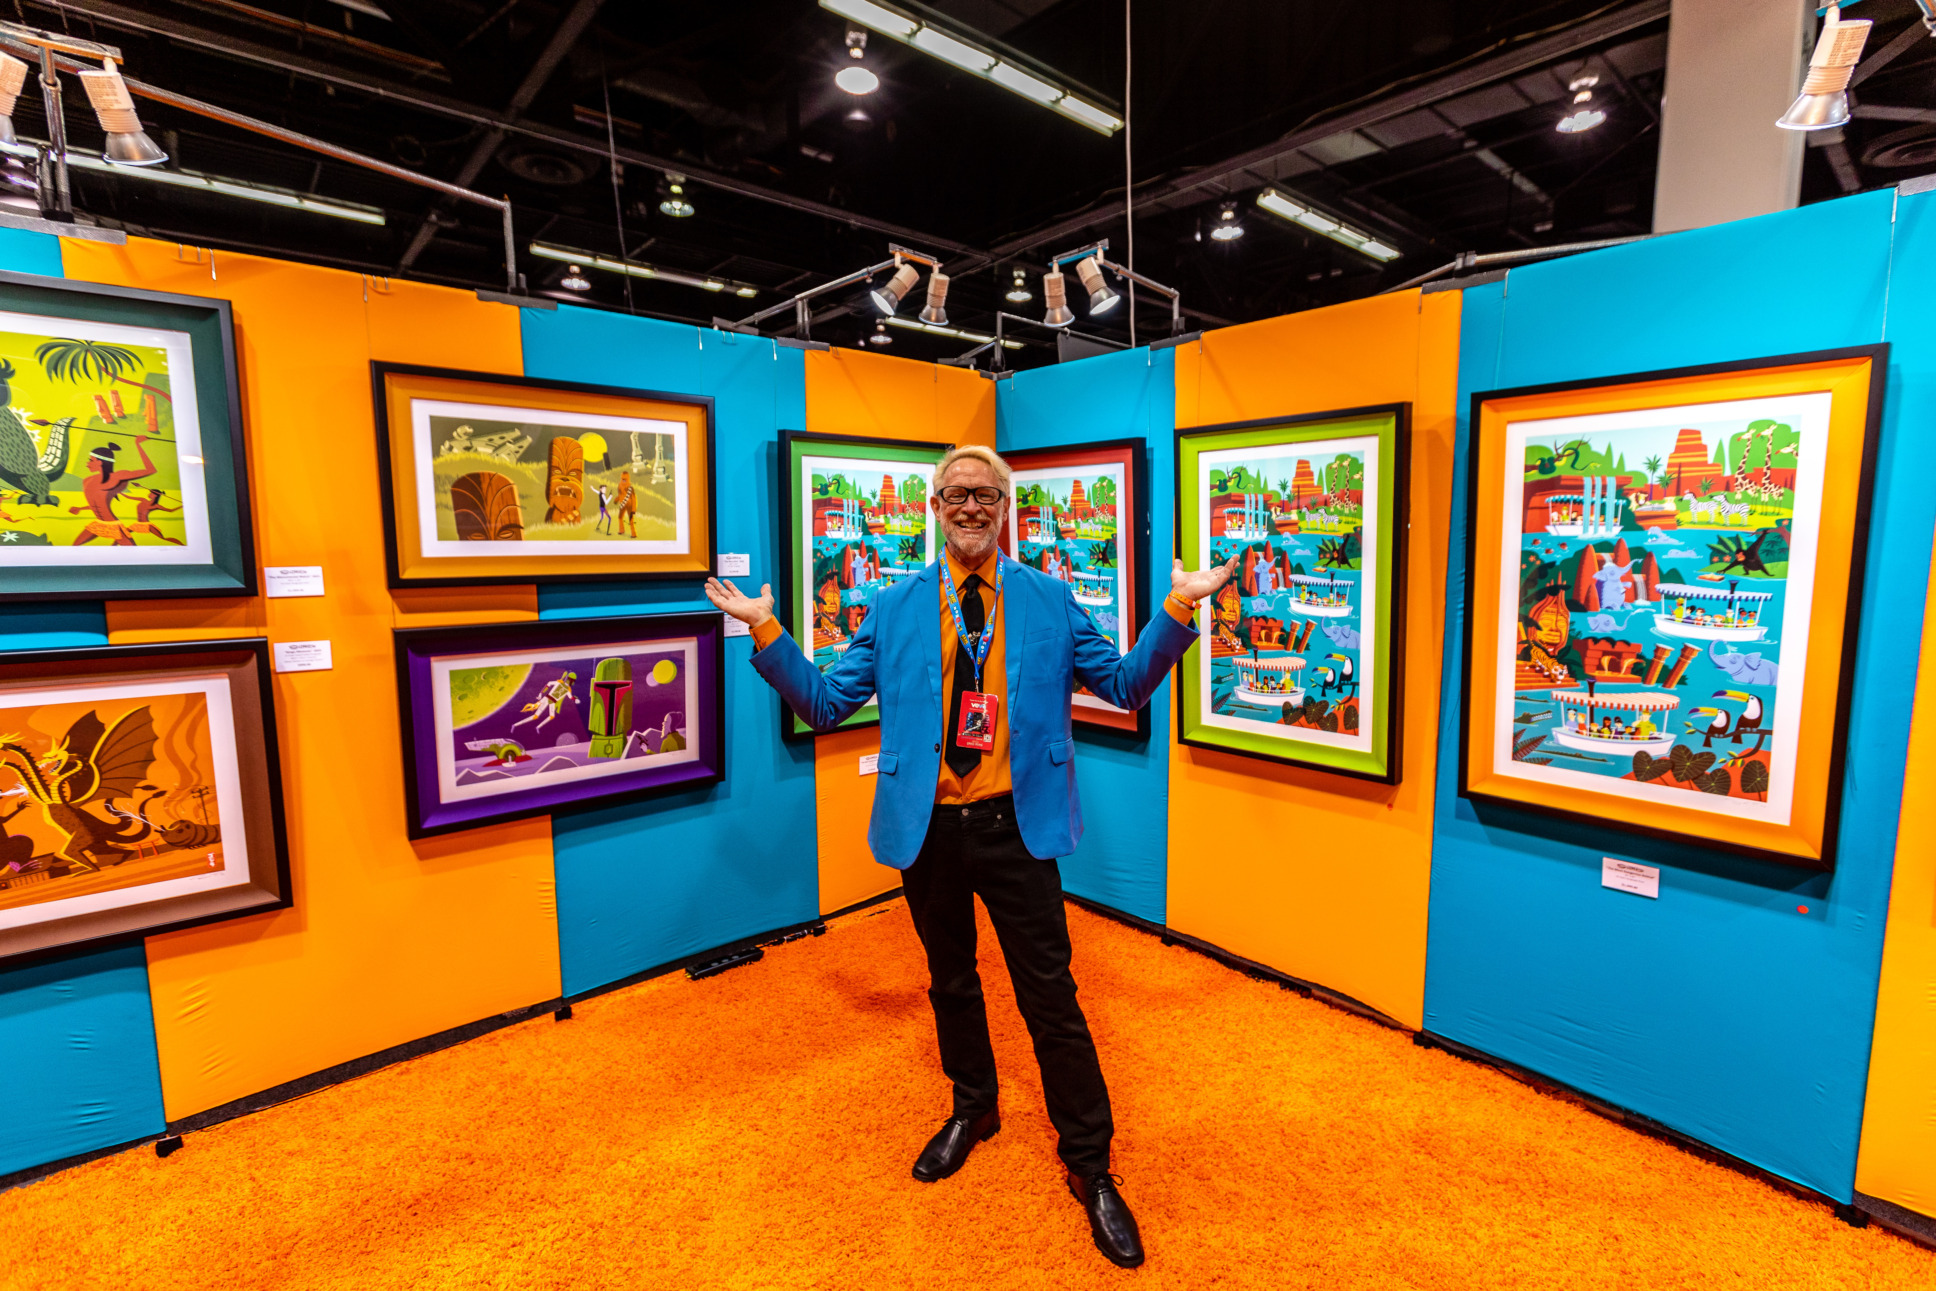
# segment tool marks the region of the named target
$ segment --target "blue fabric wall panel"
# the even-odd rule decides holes
[[[616,807],[563,813],[553,817],[563,984],[568,994],[591,989],[653,966],[769,929],[812,919],[818,910],[812,745],[780,740],[771,693],[749,667],[750,639],[726,642],[727,779],[715,788]],[[524,314],[525,371],[530,376],[636,387],[714,397],[717,549],[752,555],[752,585],[773,580],[775,460],[778,430],[805,427],[805,390],[803,353],[762,339],[568,307]],[[709,608],[697,581],[676,583],[584,584],[541,588],[540,614],[547,619]]]
[[[139,943],[74,954],[0,972],[0,1072],[7,1077],[9,1110],[0,1120],[0,1175],[162,1132],[165,1124],[143,945]]]
[[[0,1073],[12,1092],[7,1113],[0,1116],[0,1175],[161,1132],[165,1122],[143,946],[135,944],[72,954],[0,970]],[[104,606],[95,600],[0,606],[0,652],[100,645],[107,643]],[[0,270],[57,277],[63,273],[59,239],[43,234],[0,228]]]
[[[1174,505],[1174,350],[1138,349],[1020,373],[998,383],[997,447],[1009,451],[1142,436],[1149,442],[1147,479],[1152,527],[1149,548],[1152,613],[1168,589]],[[1116,732],[1077,725],[1077,774],[1086,832],[1076,852],[1060,863],[1066,890],[1159,924],[1166,919],[1168,761],[1172,716],[1170,680],[1164,681],[1150,701],[1152,737],[1145,744]]]
[[[1446,658],[1448,697],[1459,694],[1464,642],[1465,418],[1471,392],[1893,340],[1851,723],[1839,866],[1833,877],[1504,813],[1479,818],[1457,792],[1459,706],[1444,705],[1426,987],[1427,1029],[1553,1076],[1832,1196],[1850,1198],[1908,728],[1908,704],[1936,501],[1907,462],[1915,406],[1936,394],[1936,315],[1925,293],[1904,288],[1936,271],[1936,232],[1924,198],[1893,225],[1894,194],[1883,192],[1514,271],[1506,282],[1465,292],[1461,347],[1461,422]],[[1608,854],[1664,867],[1656,902],[1599,888],[1601,856]]]

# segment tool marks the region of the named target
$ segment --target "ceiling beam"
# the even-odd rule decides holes
[[[1161,209],[1179,204],[1178,200],[1207,187],[1220,192],[1275,182],[1275,164],[1301,149],[1337,134],[1377,124],[1505,78],[1520,75],[1669,16],[1670,0],[1639,0],[1635,3],[1551,35],[1527,41],[1446,74],[1299,128],[1274,141],[1152,187],[1134,198],[1135,210]],[[1070,241],[1097,225],[1124,218],[1124,202],[1115,200],[1096,203],[1082,212],[1018,236],[948,266],[948,272],[958,274],[1050,244]]]
[[[685,175],[689,181],[729,193],[885,235],[918,247],[961,255],[984,255],[967,244],[764,187],[680,161],[621,146],[609,153],[606,142],[526,120],[509,120],[503,113],[299,55],[267,48],[104,0],[32,0],[37,5],[84,17],[114,28],[148,34],[315,81],[352,90],[433,115],[504,130],[508,134],[541,140],[559,147],[604,158],[614,154],[621,162]]]

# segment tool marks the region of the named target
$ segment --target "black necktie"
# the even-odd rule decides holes
[[[974,654],[965,643],[958,641],[954,664],[946,752],[946,762],[957,776],[965,778],[979,765],[983,750],[962,747],[955,742],[960,728],[962,697],[975,687]],[[982,584],[978,576],[970,574],[958,587],[962,618],[970,640],[977,640],[985,625],[985,608],[978,592]]]

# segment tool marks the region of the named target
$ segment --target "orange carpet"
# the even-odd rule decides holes
[[[899,902],[840,920],[826,936],[771,949],[763,963],[699,983],[672,976],[579,1004],[570,1023],[536,1020],[199,1134],[168,1160],[135,1150],[0,1196],[0,1286],[11,1288],[869,1288],[1293,1287],[1442,1288],[1926,1288],[1936,1285],[1936,1254],[1636,1134],[1490,1070],[1411,1045],[1409,1037],[1241,976],[1193,953],[1073,909],[1078,977],[1111,1083],[1118,1122],[1117,1164],[1151,1250],[1143,1270],[1119,1272],[1093,1251],[1081,1211],[1063,1190],[1027,1041],[999,967],[985,973],[1006,1089],[1003,1130],[954,1179],[924,1186],[907,1175],[913,1157],[946,1110],[912,926]]]

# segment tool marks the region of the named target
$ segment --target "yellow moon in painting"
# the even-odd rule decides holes
[[[651,676],[657,684],[667,684],[673,681],[678,675],[678,667],[672,660],[662,660],[654,665]]]
[[[601,461],[606,458],[608,451],[607,441],[600,434],[593,432],[579,436],[578,441],[586,461]]]

